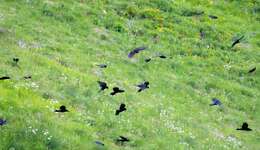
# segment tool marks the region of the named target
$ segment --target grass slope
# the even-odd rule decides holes
[[[0,149],[38,150],[43,149],[71,149],[75,150],[96,149],[135,149],[154,150],[161,149],[165,150],[180,149],[241,149],[256,150],[260,148],[260,108],[260,42],[259,22],[260,18],[260,2],[255,0],[141,0],[128,1],[124,0],[65,0],[61,1],[49,0],[0,0],[0,76],[11,76],[13,80],[5,81],[0,81],[0,117],[8,121],[6,125],[0,127]],[[127,58],[128,51],[140,46],[148,46],[148,50],[141,53],[131,60]],[[147,79],[151,84],[150,89],[137,94],[135,85]],[[110,89],[102,93],[98,92],[97,80],[108,81]],[[108,94],[114,86],[119,86],[128,92],[113,97]],[[120,134],[130,138],[131,142],[124,145],[117,145],[114,141]],[[253,132],[241,132],[235,131],[244,121],[248,122]],[[167,59],[154,59],[149,63],[145,63],[144,58],[161,54],[172,57]],[[66,105],[71,112],[64,114],[57,114],[52,111],[61,105]],[[125,103],[128,110],[119,116],[113,115],[121,103]],[[219,98],[223,104],[223,108],[209,106],[213,97]],[[231,49],[232,41],[244,34],[246,39]],[[20,57],[19,67],[13,66],[12,57]],[[95,64],[106,63],[109,67],[105,69],[99,69]],[[194,12],[205,11],[202,16],[189,16]],[[98,146],[93,142],[97,140],[103,142],[105,147]],[[205,33],[205,38],[201,40],[199,32],[201,28]],[[248,70],[256,66],[257,70],[252,74],[247,74]],[[32,75],[32,80],[22,80],[24,75]],[[210,19],[207,15],[215,15],[219,17],[215,20]]]

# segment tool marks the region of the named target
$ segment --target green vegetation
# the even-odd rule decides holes
[[[124,0],[0,0],[0,76],[11,76],[11,80],[0,81],[0,118],[7,120],[7,124],[0,126],[0,149],[6,150],[38,150],[42,149],[67,150],[106,149],[110,150],[129,149],[152,150],[195,149],[205,150],[212,149],[229,149],[236,150],[241,149],[256,150],[260,148],[260,70],[260,1],[254,0]],[[140,46],[147,46],[148,50],[141,52],[132,59],[127,58],[128,51]],[[150,82],[150,89],[137,94],[135,85],[146,80]],[[114,85],[123,88],[126,92],[113,97],[109,95]],[[121,135],[128,137],[131,141],[123,145],[117,145],[114,140]],[[106,81],[110,88],[104,92],[99,92],[97,80]],[[253,131],[245,132],[235,130],[244,122],[248,122]],[[144,59],[159,54],[163,54],[172,58],[163,59],[157,58],[146,64]],[[121,103],[126,103],[127,111],[117,116],[113,115]],[[66,105],[70,112],[62,114],[52,112],[61,105]],[[215,97],[221,100],[223,107],[210,107],[211,99]],[[243,35],[246,36],[239,45],[230,48],[233,41]],[[19,66],[15,66],[11,60],[15,57],[20,58]],[[100,69],[96,65],[103,63],[108,64],[108,68]],[[205,39],[200,39],[200,33],[201,28],[205,33]],[[248,75],[248,70],[254,67],[258,69],[253,73]],[[22,78],[27,75],[32,75],[32,80],[26,80]],[[97,145],[94,141],[100,141],[104,143],[104,147]],[[216,15],[219,19],[211,19],[207,15]]]

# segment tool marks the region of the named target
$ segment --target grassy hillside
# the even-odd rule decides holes
[[[0,150],[62,150],[67,149],[76,150],[99,149],[117,150],[121,149],[156,150],[189,149],[207,149],[255,150],[260,149],[260,34],[260,1],[255,0],[124,0],[0,0],[0,77],[10,76],[12,80],[0,80],[0,118],[8,122],[0,127]],[[133,49],[141,46],[147,46],[147,50],[141,52],[131,59],[126,56]],[[144,81],[150,81],[150,88],[138,94],[136,85]],[[254,131],[246,132],[235,130],[246,121]],[[125,103],[128,110],[115,117],[115,111],[121,103]],[[103,92],[99,92],[98,80],[108,82],[109,89]],[[114,96],[109,95],[115,85],[127,92]],[[128,137],[130,142],[120,145],[114,141],[121,135]],[[215,106],[209,107],[212,98],[221,99],[222,107]],[[65,105],[70,112],[64,113],[54,113],[61,105]],[[231,43],[243,35],[244,39],[238,44],[231,48]],[[103,69],[99,68],[97,64],[108,64],[107,68]],[[258,68],[253,74],[247,72],[254,67]],[[154,58],[158,55],[166,55],[166,59]],[[16,56],[20,59],[17,66],[13,61]],[[154,57],[149,63],[143,61],[150,57]],[[26,80],[22,77],[30,75],[32,79]],[[106,145],[99,145],[94,142],[99,141]],[[218,16],[213,20],[209,15]]]

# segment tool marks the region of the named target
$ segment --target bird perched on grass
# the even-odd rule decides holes
[[[128,54],[128,58],[132,58],[133,56],[141,51],[145,50],[147,48],[145,47],[139,47],[137,48],[136,48],[133,50]]]
[[[215,98],[213,98],[212,101],[213,102],[209,105],[212,106],[219,105],[219,106],[223,103],[219,102],[221,101]]]
[[[98,81],[98,83],[100,87],[100,91],[105,91],[103,90],[108,89],[107,83],[100,81]]]
[[[6,120],[2,119],[0,119],[0,126],[2,126],[6,124],[8,122]]]
[[[118,140],[117,138],[116,141],[116,142],[121,144],[121,145],[125,143],[123,142],[127,142],[131,141],[127,138],[123,136],[119,136]]]
[[[252,131],[252,129],[248,128],[248,123],[245,122],[243,123],[241,128],[237,128],[237,130],[250,131]]]
[[[241,37],[233,42],[231,48],[232,48],[237,44],[241,42],[241,41],[244,37],[245,36],[241,36]]]
[[[123,103],[122,103],[119,108],[118,111],[117,109],[115,115],[119,115],[122,111],[123,112],[127,110],[125,107],[127,106]]]
[[[248,71],[248,73],[252,73],[256,71],[256,67],[253,68]]]
[[[149,88],[149,83],[150,82],[146,81],[145,82],[138,85],[136,86],[139,87],[138,93],[139,92],[140,92],[148,88]]]
[[[114,91],[109,94],[112,95],[112,96],[118,94],[116,93],[121,93],[125,92],[125,91],[118,88],[119,87],[114,87],[113,90]]]
[[[214,19],[218,19],[218,17],[213,15],[209,15],[209,18]]]
[[[67,107],[63,105],[59,107],[61,108],[59,110],[55,110],[55,112],[60,112],[62,113],[66,112],[70,112],[65,108]]]
[[[6,80],[11,79],[11,78],[7,76],[2,76],[4,77],[0,77],[0,80]]]

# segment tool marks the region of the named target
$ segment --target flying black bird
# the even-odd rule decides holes
[[[121,143],[122,145],[124,142],[128,142],[131,141],[127,138],[123,136],[119,136],[119,137],[116,141]]]
[[[31,79],[33,77],[29,76],[24,76],[24,79]]]
[[[17,64],[19,62],[19,58],[13,58],[13,61]]]
[[[118,88],[119,87],[114,87],[113,90],[114,91],[110,93],[112,96],[118,94],[116,93],[121,93],[125,92],[125,91]]]
[[[248,128],[248,125],[245,121],[242,126],[242,128],[237,128],[237,130],[250,131],[252,131],[252,129]]]
[[[108,87],[106,83],[101,81],[98,81],[98,83],[100,87],[100,91],[102,91],[106,89],[108,89]]]
[[[141,51],[145,50],[147,48],[145,47],[139,47],[137,48],[136,48],[133,50],[128,54],[128,58],[132,58],[133,56]]]
[[[209,15],[209,18],[214,19],[218,19],[218,17],[213,15]]]
[[[122,111],[123,112],[127,110],[125,107],[126,105],[122,103],[119,108],[118,111],[117,109],[115,115],[119,115]]]
[[[244,37],[245,36],[241,36],[240,38],[234,41],[231,47],[232,48],[233,47],[237,44],[241,42],[241,41]]]
[[[146,60],[145,58],[145,62],[147,62],[147,63],[151,61],[151,58],[147,58]]]
[[[158,57],[163,59],[168,58],[164,55],[162,55],[158,56]]]
[[[67,107],[63,105],[59,107],[61,108],[59,110],[55,110],[55,112],[63,112],[61,113],[66,112],[70,112],[65,108]]]
[[[254,69],[249,70],[248,74],[249,73],[252,73],[256,71],[256,67],[252,68]]]
[[[106,145],[105,144],[99,141],[95,141],[96,144],[102,146]]]
[[[140,92],[148,88],[149,88],[149,83],[150,82],[146,81],[145,82],[138,85],[136,86],[139,87],[138,93],[139,92]]]
[[[213,98],[212,100],[212,104],[211,102],[210,106],[219,105],[223,104],[220,102],[221,101],[215,98]]]
[[[2,126],[7,123],[7,121],[2,119],[0,119],[0,126]]]
[[[5,80],[12,79],[10,77],[6,76],[2,77],[0,77],[0,80]]]
[[[107,68],[107,65],[105,64],[98,64],[100,65],[96,65],[99,66],[101,68]]]

